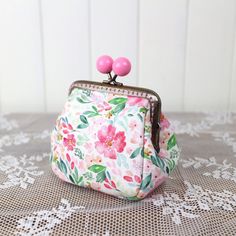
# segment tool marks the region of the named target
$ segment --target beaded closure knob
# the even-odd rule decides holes
[[[97,60],[96,65],[98,71],[102,73],[110,73],[112,71],[113,59],[111,57],[107,55],[102,55],[104,56],[100,56]]]
[[[131,64],[129,60],[127,58],[123,57],[120,57],[116,59],[113,63],[112,68],[115,74],[119,76],[124,76],[128,74],[130,72],[131,68]]]
[[[131,69],[131,65],[130,61],[126,58],[124,57],[120,57],[114,60],[109,56],[107,55],[102,55],[104,56],[100,56],[97,60],[96,65],[98,71],[104,74],[108,74],[108,80],[105,80],[102,82],[106,83],[122,86],[123,84],[116,81],[117,76],[123,76],[127,75],[130,71]],[[112,77],[111,73],[113,69],[114,74]]]

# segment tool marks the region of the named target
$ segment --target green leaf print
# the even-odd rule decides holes
[[[96,182],[102,182],[106,179],[106,175],[105,171],[102,171],[98,173],[96,177]]]
[[[65,163],[61,160],[60,161],[60,169],[63,173],[67,174],[67,168]]]
[[[80,124],[76,127],[79,129],[83,129],[88,127],[90,125],[86,124],[82,123],[83,124]]]
[[[83,174],[84,178],[89,181],[93,180],[93,176],[91,172],[87,172]]]
[[[57,165],[60,171],[62,172],[61,165],[60,167],[60,163],[57,159],[55,163],[57,164]]]
[[[93,172],[96,173],[98,173],[105,170],[106,168],[107,167],[100,165],[97,164],[90,166],[88,169]]]
[[[127,200],[133,200],[131,201],[137,200],[135,201],[140,200],[142,199],[137,197],[138,196],[135,196],[131,197],[127,197]]]
[[[178,150],[172,149],[170,152],[170,158],[173,159],[177,159],[179,155],[179,151]]]
[[[145,125],[144,130],[145,128],[145,133],[150,133],[151,131],[151,126],[149,125]]]
[[[139,112],[141,112],[145,114],[147,114],[145,113],[149,110],[147,108],[143,107],[139,109]]]
[[[51,152],[49,160],[51,163],[53,160],[53,156]]]
[[[86,103],[90,103],[92,101],[84,101],[83,99],[79,98],[77,98],[77,101],[83,104]]]
[[[107,178],[111,180],[111,177],[109,172],[107,170],[105,173]]]
[[[145,157],[144,150],[144,146],[141,151],[141,155],[144,159]]]
[[[79,176],[75,173],[72,173],[73,180],[74,180],[76,184],[78,184],[83,180],[83,176]]]
[[[97,113],[98,113],[98,109],[94,106],[92,106],[92,109]]]
[[[137,114],[137,115],[141,121],[142,123],[143,121],[143,117],[139,114]]]
[[[94,110],[90,111],[85,111],[83,114],[87,116],[88,118],[100,115],[97,108],[94,106],[92,106],[92,109]]]
[[[166,168],[165,172],[168,174],[170,173],[169,167],[167,165]]]
[[[86,115],[90,118],[91,117],[97,116],[100,114],[92,111],[87,111],[82,114]]]
[[[82,93],[84,94],[81,95],[81,99],[87,102],[91,102],[88,98],[87,94]]]
[[[83,176],[79,176],[81,177],[77,180],[77,184],[78,184],[83,180]]]
[[[154,165],[158,167],[159,167],[158,161],[156,156],[151,156],[151,160]]]
[[[139,155],[137,154],[139,154],[141,149],[143,148],[140,147],[135,150],[133,152],[130,157],[132,159],[133,159]]]
[[[173,160],[168,160],[167,166],[168,165],[169,172],[172,172],[174,169],[176,165],[175,161]]]
[[[127,102],[127,98],[119,97],[115,98],[114,98],[109,101],[109,103],[115,105],[125,103]]]
[[[86,95],[86,96],[90,96],[91,94],[91,90],[85,89],[83,89],[82,93]]]
[[[88,120],[87,119],[84,115],[80,115],[80,119],[82,123],[87,124],[88,124]]]
[[[80,146],[87,142],[89,139],[86,135],[82,135],[78,134],[77,137],[77,145]]]
[[[69,179],[70,179],[72,183],[76,184],[76,182],[71,175],[69,175]]]
[[[167,144],[167,150],[169,150],[176,145],[176,137],[174,133],[169,140]]]
[[[151,180],[152,174],[150,174],[144,178],[140,186],[141,191],[142,190],[146,189],[149,184],[150,184]]]
[[[78,175],[78,170],[76,166],[74,170],[76,170],[74,172],[77,177]]]
[[[112,114],[116,115],[122,111],[125,107],[126,104],[124,103],[120,103],[122,104],[118,104],[111,112]]]
[[[163,170],[164,172],[164,168],[165,164],[163,160],[157,156],[153,156],[152,154],[151,159],[152,163]]]
[[[74,152],[76,156],[78,156],[80,160],[81,158],[83,161],[83,155],[82,151],[78,148],[75,148],[75,152]],[[77,142],[77,144],[78,144],[78,143]]]

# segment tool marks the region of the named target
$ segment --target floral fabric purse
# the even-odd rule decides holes
[[[90,188],[121,198],[132,200],[138,200],[144,198],[162,183],[174,169],[179,158],[179,149],[176,142],[176,137],[171,128],[168,120],[161,112],[161,100],[157,93],[148,89],[126,86],[120,83],[116,82],[117,75],[124,76],[130,71],[131,67],[130,62],[125,58],[119,58],[114,61],[108,56],[101,56],[97,62],[97,67],[100,72],[109,74],[109,79],[101,83],[89,81],[76,81],[71,85],[68,98],[63,111],[59,116],[57,120],[51,136],[51,148],[52,154],[50,159],[53,171],[57,176],[63,180],[76,185]],[[113,79],[110,73],[112,69],[115,73]]]

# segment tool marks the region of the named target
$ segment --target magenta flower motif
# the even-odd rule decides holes
[[[128,99],[127,104],[131,106],[135,106],[134,105],[146,107],[147,103],[147,100],[139,97],[128,96]]]
[[[107,126],[104,126],[99,130],[97,134],[99,141],[98,140],[95,144],[95,147],[98,152],[98,153],[102,154],[106,157],[110,158],[111,159],[116,159],[117,157],[116,152],[120,152],[119,153],[123,152],[124,149],[126,145],[124,132],[117,132],[116,134],[116,128],[111,125]]]
[[[67,138],[63,138],[63,144],[67,149],[69,151],[73,151],[74,148],[76,144],[76,139],[75,139],[73,134],[69,134],[68,133]]]
[[[105,111],[112,109],[110,108],[112,108],[107,102],[103,101],[103,102],[98,104],[97,107],[99,112],[106,110]]]
[[[162,113],[161,115],[160,121],[161,127],[162,129],[169,128],[170,124],[170,123]]]

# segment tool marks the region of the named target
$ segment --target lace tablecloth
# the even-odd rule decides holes
[[[0,235],[119,235],[135,235],[139,236],[172,235],[236,235],[236,114],[229,113],[225,114],[213,113],[184,114],[173,113],[169,115],[176,130],[178,142],[182,150],[180,162],[168,181],[163,184],[150,196],[142,201],[134,202],[119,199],[92,190],[81,188],[63,182],[52,173],[49,163],[50,141],[50,131],[56,119],[56,114],[10,114],[0,116]]]

